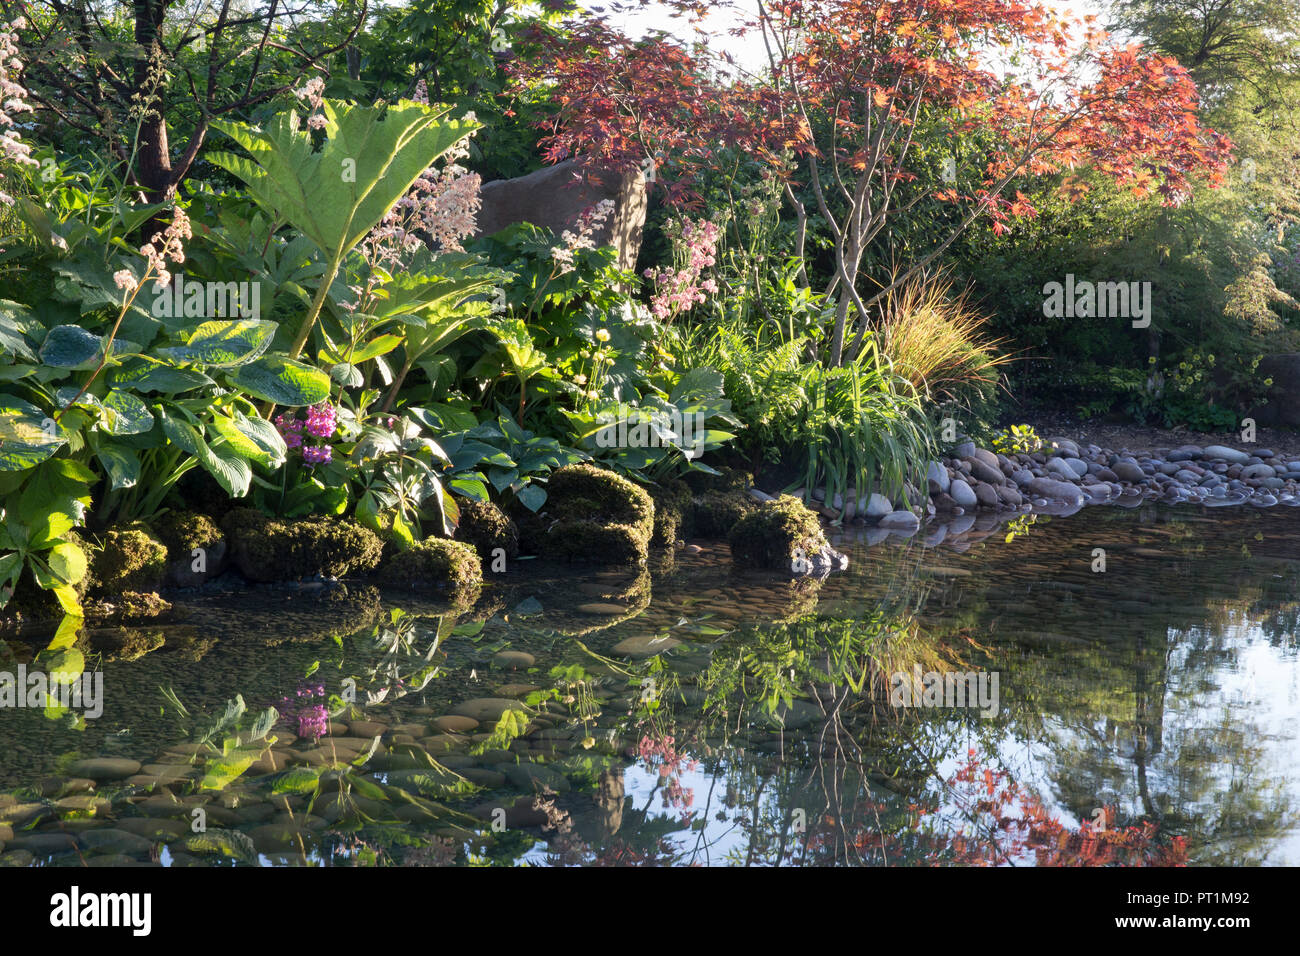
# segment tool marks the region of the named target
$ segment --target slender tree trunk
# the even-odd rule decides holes
[[[150,202],[161,202],[171,197],[175,185],[169,148],[167,124],[165,118],[163,56],[160,39],[167,4],[166,0],[134,0],[135,26],[135,42],[148,54],[136,62],[134,77],[141,108],[147,110],[140,127],[136,169],[137,179]]]

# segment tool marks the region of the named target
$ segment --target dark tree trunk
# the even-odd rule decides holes
[[[160,202],[170,198],[175,187],[165,115],[165,100],[166,90],[163,79],[163,59],[160,37],[168,0],[134,0],[136,43],[148,54],[135,65],[134,77],[146,114],[140,125],[136,164],[136,177],[149,202]]]

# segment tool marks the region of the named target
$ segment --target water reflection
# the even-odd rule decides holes
[[[467,614],[362,592],[329,594],[309,606],[272,591],[242,596],[237,614],[217,595],[194,600],[187,619],[146,640],[99,633],[74,638],[88,668],[105,671],[104,716],[94,721],[51,720],[40,712],[0,711],[0,864],[212,864],[911,865],[1300,864],[1297,628],[1300,600],[1294,555],[1300,514],[1140,509],[998,526],[990,522],[868,545],[865,532],[844,533],[835,545],[853,556],[849,573],[797,583],[732,572],[724,548],[677,556],[651,573],[593,575],[558,568],[499,586]],[[944,706],[899,708],[890,693],[897,674],[997,674],[997,716]],[[35,661],[40,648],[9,642],[9,663]],[[203,809],[208,828],[194,832],[194,810]],[[227,701],[248,702],[233,718]]]

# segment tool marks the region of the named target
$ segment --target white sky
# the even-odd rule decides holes
[[[672,18],[664,8],[651,7],[635,13],[610,13],[610,0],[579,0],[582,7],[607,13],[609,22],[631,36],[640,36],[651,31],[660,30],[682,40],[695,36],[685,18]],[[758,40],[743,40],[729,36],[726,31],[740,19],[735,9],[736,3],[717,4],[718,11],[709,18],[702,27],[716,34],[716,39],[710,43],[715,48],[730,53],[743,70],[754,71],[761,70],[766,63],[765,51]],[[1048,6],[1076,17],[1093,15],[1102,20],[1105,3],[1100,0],[1046,0]],[[739,0],[739,5],[746,11],[755,9],[753,3]]]

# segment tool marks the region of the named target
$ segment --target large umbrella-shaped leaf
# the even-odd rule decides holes
[[[324,101],[324,139],[320,147],[294,111],[279,114],[264,128],[218,121],[213,124],[247,150],[247,157],[219,151],[208,158],[243,181],[256,202],[271,216],[286,221],[316,243],[328,262],[316,295],[290,350],[290,357],[298,356],[318,317],[344,256],[370,231],[434,161],[481,126],[473,120],[449,120],[431,107],[406,101],[384,108],[358,106],[335,101]]]

